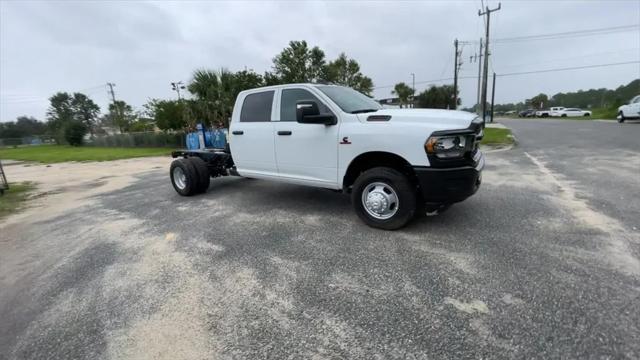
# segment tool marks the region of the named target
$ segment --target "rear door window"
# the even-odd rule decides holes
[[[271,115],[274,92],[273,90],[271,91],[267,91],[249,94],[245,98],[242,107],[240,117],[240,122],[267,122],[271,121]]]

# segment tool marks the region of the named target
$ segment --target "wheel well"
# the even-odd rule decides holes
[[[376,167],[387,167],[395,169],[408,176],[411,182],[415,182],[415,174],[409,162],[400,156],[389,152],[367,152],[360,155],[353,159],[349,165],[343,179],[343,188],[346,192],[350,191],[350,188],[361,173],[369,169]]]

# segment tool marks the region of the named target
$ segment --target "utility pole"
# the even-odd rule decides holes
[[[487,121],[486,120],[486,114],[487,92],[488,59],[489,51],[488,53],[489,47],[490,21],[490,17],[491,13],[497,11],[501,9],[501,4],[500,2],[497,8],[491,9],[487,6],[484,11],[479,10],[477,15],[481,16],[486,15],[485,38],[485,45],[483,73],[483,77],[482,94],[481,99],[482,103],[481,107],[483,112],[483,122]]]
[[[453,109],[456,110],[457,108],[457,104],[458,96],[457,98],[458,88],[458,58],[459,54],[458,49],[458,39],[455,39],[454,44],[455,53],[454,60],[454,77],[453,94],[453,98],[454,104]]]
[[[115,107],[116,102],[114,93],[113,88],[116,85],[113,83],[108,82],[107,85],[110,89],[109,91],[111,95],[114,105]]]
[[[493,72],[493,82],[492,87],[491,106],[491,111],[490,122],[493,123],[494,117],[494,108],[495,90],[496,78],[496,74],[497,73]]]
[[[180,89],[185,89],[185,87],[182,82],[183,81],[180,81],[176,82],[171,82],[172,88],[172,90],[176,91],[178,96],[178,100],[181,100],[180,91]]]
[[[109,82],[108,81],[107,86],[109,86],[109,92],[110,92],[115,110],[116,115],[121,119],[124,117],[122,110],[118,105],[115,98],[115,94],[113,88],[117,84]],[[123,131],[122,130],[120,126],[120,122],[116,122],[118,123],[114,125],[117,125],[120,131],[121,132]]]
[[[412,79],[412,88],[413,92],[412,99],[412,107],[415,108],[415,91],[416,93],[415,84],[415,74],[413,73],[411,73]]]
[[[478,76],[477,89],[477,93],[476,112],[480,111],[481,89],[482,64],[482,60],[483,56],[482,52],[483,46],[483,41],[481,37],[480,39],[479,56],[478,67]]]

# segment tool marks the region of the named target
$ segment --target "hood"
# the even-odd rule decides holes
[[[359,119],[364,122],[367,122],[367,117],[372,115],[381,116],[386,115],[392,117],[388,122],[421,123],[433,124],[444,129],[463,129],[469,127],[471,123],[477,116],[476,114],[464,111],[437,109],[381,109],[375,112],[358,114]]]

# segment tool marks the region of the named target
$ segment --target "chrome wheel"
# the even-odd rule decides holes
[[[175,184],[180,190],[184,190],[186,187],[186,175],[181,167],[178,166],[173,169],[173,180]]]
[[[393,188],[387,184],[380,182],[374,182],[366,186],[362,193],[362,204],[367,213],[376,219],[385,220],[394,216],[398,210],[399,206],[398,196]]]

